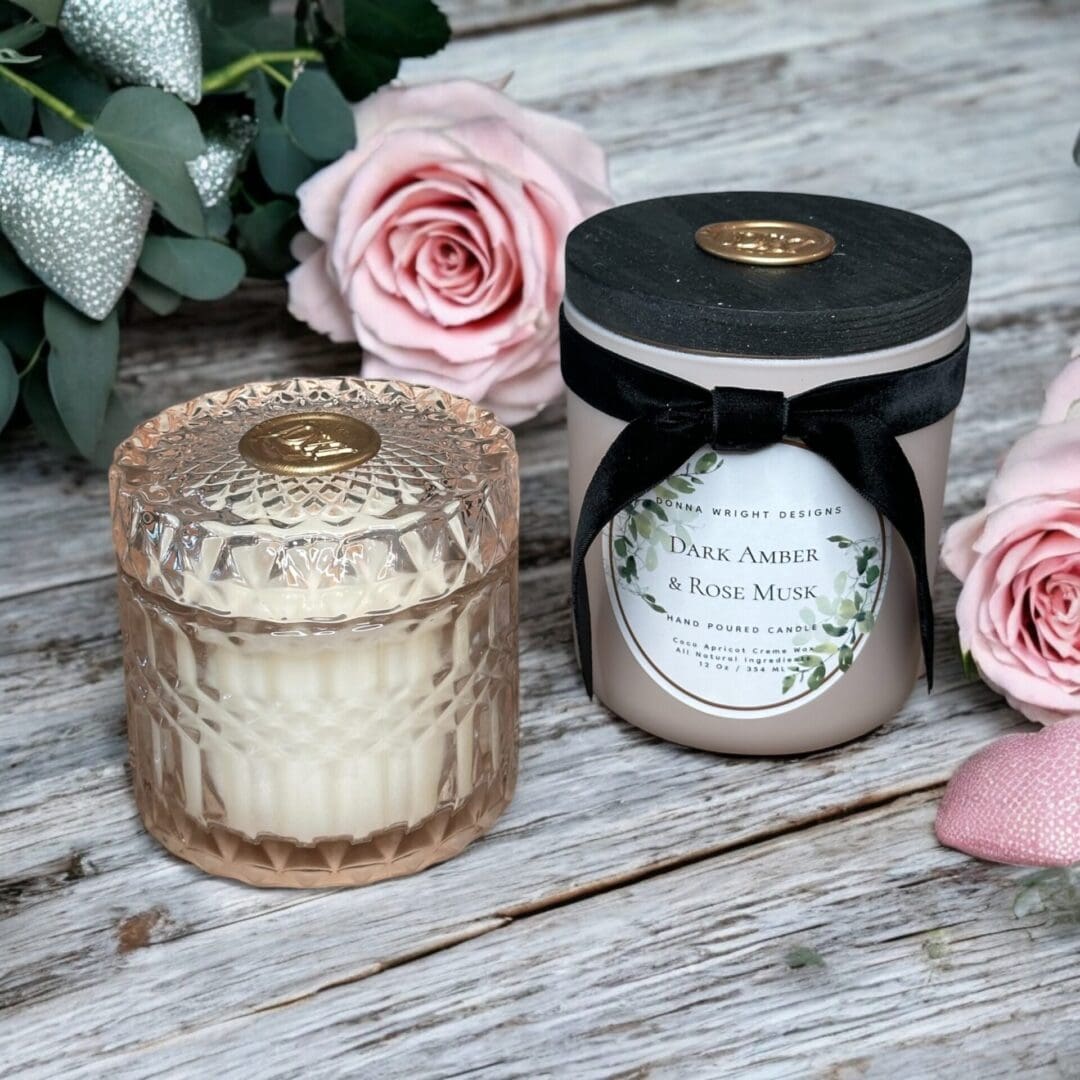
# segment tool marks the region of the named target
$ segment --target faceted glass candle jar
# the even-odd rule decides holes
[[[244,386],[173,407],[139,427],[116,451],[110,482],[125,658],[128,722],[136,799],[146,827],[166,848],[206,870],[255,884],[285,886],[361,884],[415,871],[456,854],[495,821],[512,797],[517,769],[517,462],[512,435],[476,406],[449,394],[401,384],[344,379],[304,379]]]

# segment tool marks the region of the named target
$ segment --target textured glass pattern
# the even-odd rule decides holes
[[[112,476],[130,744],[136,797],[146,828],[171,851],[206,870],[256,884],[282,886],[362,884],[420,869],[454,854],[491,825],[511,799],[517,770],[517,472],[512,436],[476,407],[441,392],[354,380],[298,380],[210,395],[149,420],[118,450]],[[372,425],[383,439],[379,454],[352,469],[310,478],[262,473],[239,457],[238,439],[253,424],[284,411],[346,411]]]
[[[393,611],[442,596],[477,579],[508,555],[517,533],[517,470],[512,435],[484,410],[446,392],[404,384],[341,378],[250,384],[176,405],[141,425],[117,450],[110,476],[114,542],[121,569],[156,593],[213,612],[283,622],[307,619],[337,620]],[[374,457],[353,469],[303,477],[274,475],[249,464],[237,451],[241,436],[258,422],[284,413],[323,410],[356,416],[377,430],[383,445]]]

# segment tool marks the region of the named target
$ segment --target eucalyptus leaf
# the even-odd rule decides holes
[[[6,134],[17,139],[25,139],[29,133],[34,115],[34,102],[31,96],[21,88],[5,80],[0,80],[0,125]]]
[[[131,281],[129,287],[131,291],[143,305],[156,314],[163,316],[173,313],[180,305],[182,301],[180,294],[144,274],[136,272]]]
[[[139,268],[150,277],[183,296],[198,300],[218,299],[232,292],[244,277],[246,267],[243,258],[235,251],[220,243],[210,240],[160,236],[147,236],[139,262]]]
[[[296,263],[290,251],[290,242],[299,227],[299,217],[295,203],[284,200],[275,200],[259,207],[251,213],[238,215],[236,221],[239,247],[248,264],[248,270],[253,276],[280,277]]]
[[[76,137],[81,134],[80,129],[71,124],[43,104],[38,102],[36,111],[43,136],[53,143],[61,143]]]
[[[100,435],[92,452],[87,456],[92,463],[106,469],[111,462],[116,446],[131,433],[135,425],[134,418],[124,402],[113,392],[108,401]]]
[[[0,298],[41,286],[40,282],[34,275],[21,261],[5,239],[0,236]]]
[[[5,427],[15,409],[19,394],[19,378],[11,355],[8,349],[0,343],[0,431]]]
[[[36,293],[32,298],[19,294],[0,299],[0,339],[14,355],[28,362],[43,339],[42,310],[42,298],[40,293]]]
[[[255,142],[255,152],[261,173],[268,186],[275,194],[292,195],[298,186],[316,170],[317,166],[295,143],[278,117],[275,96],[265,75],[258,71],[252,80],[258,127]]]
[[[47,26],[56,26],[59,18],[60,11],[63,5],[63,0],[13,0],[17,5],[27,11],[39,21]]]
[[[450,39],[450,28],[446,17],[432,0],[344,0],[344,23],[346,37],[355,42],[364,42],[385,55],[401,57],[417,57],[430,55],[442,48]]]
[[[119,347],[119,325],[116,308],[100,323],[83,315],[51,293],[46,298],[44,308],[44,326],[50,349],[47,367],[51,396],[67,432],[80,452],[88,458],[93,452],[100,437],[111,390],[116,376]]]
[[[340,39],[321,45],[328,67],[336,82],[349,101],[357,101],[366,97],[382,86],[396,78],[400,67],[400,56],[387,56],[348,39]]]
[[[334,161],[355,146],[356,134],[354,118],[348,103],[329,74],[322,68],[309,68],[301,73],[285,93],[281,120],[297,146],[309,157],[318,161]]]
[[[21,400],[37,432],[49,445],[62,454],[72,455],[78,452],[52,399],[49,384],[46,361],[41,361],[21,382]]]
[[[206,236],[217,239],[225,239],[233,225],[233,213],[227,197],[205,210],[205,216]]]
[[[36,41],[42,37],[46,31],[45,25],[41,22],[34,19],[29,19],[0,33],[0,49],[8,49],[19,50]]]
[[[34,71],[34,80],[55,96],[72,106],[81,116],[92,121],[98,114],[111,93],[110,85],[102,75],[65,51],[57,51],[49,54]]]
[[[163,215],[176,227],[190,234],[203,235],[205,228],[203,209],[186,164],[204,151],[204,141],[197,121],[191,110],[176,97],[151,87],[130,87],[119,90],[106,102],[94,124],[95,135],[113,154],[123,169],[154,198]]]

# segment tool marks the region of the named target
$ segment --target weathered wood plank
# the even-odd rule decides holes
[[[935,1076],[950,1073],[994,1077],[1070,1075],[1078,1060],[1076,931],[1041,915],[1018,920],[1010,910],[1018,872],[976,863],[929,841],[934,799],[924,795],[705,861],[505,926],[468,927],[471,940],[377,974],[355,959],[351,970],[313,982],[290,1005],[228,1015],[162,1042],[141,1031],[140,998],[124,1000],[125,1026],[136,1029],[131,1051],[86,1059],[75,1049],[66,1059],[76,1076],[104,1069],[117,1076],[243,1072],[255,1065],[261,1077],[295,1076],[315,1067],[324,1074],[370,1072],[385,1078],[476,1074],[503,1078],[565,1075],[572,1062],[573,1076]],[[812,950],[822,964],[793,968],[792,949]],[[132,962],[153,964],[155,947]],[[31,1055],[38,1040],[23,1040]],[[279,928],[265,927],[262,942]]]

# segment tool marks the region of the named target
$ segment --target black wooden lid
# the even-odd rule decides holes
[[[953,323],[965,311],[972,258],[967,244],[953,231],[921,216],[862,201],[799,193],[727,192],[664,197],[615,207],[588,219],[571,232],[566,248],[566,299],[584,315],[620,335],[679,350],[770,357],[835,356],[887,348],[929,336]],[[787,220],[824,229],[836,239],[835,252],[820,261],[794,266],[757,266],[729,261],[703,252],[695,243],[695,230],[708,223],[736,219]]]

